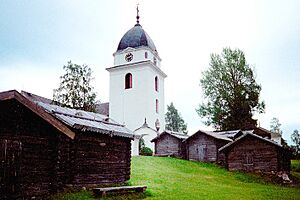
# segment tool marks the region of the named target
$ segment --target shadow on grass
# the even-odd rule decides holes
[[[53,195],[48,199],[51,200],[94,200],[92,191],[80,190],[82,191],[68,191],[60,193]]]
[[[97,200],[101,199],[112,200],[122,200],[141,199],[145,199],[145,198],[153,196],[151,192],[152,191],[146,190],[146,191],[142,193],[132,192],[114,192],[108,193],[106,197],[104,198],[96,197],[94,196],[92,191],[90,190],[81,190],[69,189],[65,191],[54,195],[53,195],[48,199],[51,200],[93,200],[97,199]],[[120,186],[120,184],[116,185],[110,185],[110,187],[113,187]],[[131,185],[130,181],[126,184],[122,184],[123,186],[126,185]]]
[[[112,200],[125,200],[140,199],[144,199],[148,197],[151,197],[152,195],[152,193],[151,192],[146,190],[144,193],[139,193],[131,192],[133,193],[129,192],[123,193],[118,192],[114,193],[109,193],[106,198],[101,198],[99,199]]]

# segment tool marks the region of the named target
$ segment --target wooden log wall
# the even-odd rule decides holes
[[[40,199],[44,196],[47,196],[57,190],[55,168],[57,153],[57,147],[56,145],[57,137],[60,133],[50,125],[44,121],[25,107],[14,100],[8,100],[0,102],[0,119],[1,123],[0,128],[0,143],[2,143],[0,152],[9,152],[6,157],[1,156],[1,162],[7,164],[0,166],[0,176],[9,176],[4,179],[0,178],[3,181],[0,184],[7,184],[12,187],[9,190],[7,187],[3,195],[3,199],[29,199],[33,198]],[[17,166],[9,166],[9,163],[13,157]],[[14,173],[9,175],[4,173],[3,170],[8,171],[14,171]],[[13,185],[9,182],[13,177],[15,185]],[[5,148],[3,144],[6,144],[6,150]]]
[[[187,155],[189,160],[193,160],[205,162],[216,162],[218,157],[217,139],[214,138],[210,136],[208,136],[205,134],[199,133],[187,141],[189,142],[186,143]]]
[[[219,152],[218,149],[219,149],[224,146],[228,143],[229,143],[229,141],[221,140],[216,140],[217,149],[217,164],[218,164],[222,166],[224,166],[226,161],[225,160],[225,153],[223,152]]]
[[[175,137],[168,134],[165,134],[160,137],[160,138],[156,140],[155,144],[155,148],[156,150],[155,154],[160,155],[170,155],[178,157],[183,157],[182,152],[182,142],[180,139],[176,138]]]
[[[227,153],[226,158],[227,166],[229,170],[240,170],[254,172],[269,172],[273,171],[275,172],[279,170],[278,165],[279,160],[278,159],[278,148],[277,146],[256,138],[252,137],[245,137],[233,146]]]
[[[278,171],[284,171],[289,173],[291,168],[291,164],[292,152],[290,150],[283,148],[279,148],[277,149],[278,161]]]
[[[130,179],[131,139],[120,137],[113,137],[100,133],[78,132],[74,140],[70,139],[55,128],[15,100],[0,101],[0,186],[0,190],[2,199],[41,199],[64,188],[68,184],[72,184],[86,187],[90,185],[123,183]]]
[[[55,168],[56,180],[55,180],[57,187],[57,191],[62,191],[65,186],[65,185],[70,183],[71,179],[71,168],[74,164],[74,161],[73,161],[71,156],[73,151],[73,140],[68,137],[65,135],[59,134],[56,143],[57,143],[55,159],[56,161],[54,167]]]
[[[110,184],[124,183],[129,180],[130,176],[131,145],[131,140],[127,138],[113,136],[113,137],[99,133],[95,134],[96,133],[86,133],[77,133],[75,138],[74,149],[74,166],[72,170],[73,176],[72,184],[79,185],[88,187],[89,185]]]

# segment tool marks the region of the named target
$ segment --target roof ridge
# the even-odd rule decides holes
[[[108,119],[110,118],[106,118],[105,120],[101,120],[95,119],[95,116],[94,119],[86,117],[75,115],[70,114],[57,111],[52,111],[52,113],[60,114],[71,117],[75,118],[82,119],[90,121],[94,121],[103,123],[108,124],[120,126],[124,127],[124,125],[113,123],[105,121],[107,119]],[[83,110],[77,110],[80,112]]]
[[[252,136],[265,141],[280,147],[284,147],[283,146],[274,141],[270,140],[271,139],[264,138],[261,136],[254,133],[248,132],[246,132],[246,133],[242,135],[236,139],[220,148],[219,151],[222,151],[233,144],[240,140],[248,135]]]
[[[79,119],[83,119],[85,120],[98,122],[107,124],[114,125],[118,126],[125,127],[125,126],[121,124],[113,123],[106,121],[104,121],[109,119],[109,117],[108,117],[104,120],[95,119],[95,116],[94,119],[88,117],[80,116],[75,114],[75,115],[62,112],[57,111],[52,109],[51,112],[51,113],[64,115],[67,116]],[[79,111],[77,113],[81,112],[92,113],[87,111],[74,109],[71,108],[67,108],[75,111]],[[42,103],[43,104],[47,104],[48,103],[39,102],[37,103],[38,105]],[[61,108],[65,108],[64,107],[56,105],[54,105]],[[93,113],[93,114],[100,115],[102,114],[97,113]],[[44,107],[42,105],[40,106]]]

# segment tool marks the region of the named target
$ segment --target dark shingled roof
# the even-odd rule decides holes
[[[44,110],[43,108],[39,106],[30,98],[28,98],[24,96],[15,90],[12,90],[8,91],[0,92],[0,104],[1,102],[1,101],[5,101],[16,100],[17,101],[39,116],[58,130],[62,132],[64,134],[73,139],[74,139],[75,135],[75,132],[74,132],[62,122],[58,120],[52,115]]]
[[[233,140],[227,137],[214,132],[208,131],[198,130],[198,131],[189,137],[184,141],[186,141],[191,139],[198,134],[204,134],[212,137],[216,139],[228,141],[232,142],[231,141]]]
[[[239,130],[229,130],[227,131],[217,131],[213,133],[215,133],[225,137],[227,137],[233,140],[242,135],[243,135],[243,131]]]
[[[96,132],[104,134],[114,135],[122,137],[134,138],[133,132],[128,129],[123,125],[119,124],[105,114],[103,113],[96,113],[73,109],[56,105],[51,104],[52,100],[33,94],[28,92],[22,91],[22,96],[37,105],[41,108],[48,113],[53,116],[64,124],[76,129],[83,131],[87,131]],[[109,103],[99,104],[102,106],[103,112],[108,111]],[[17,94],[19,92],[13,91]]]
[[[189,135],[182,133],[172,131],[166,130],[160,134],[156,137],[151,140],[151,142],[154,142],[162,136],[166,134],[168,134],[181,140],[187,139],[189,136]]]
[[[152,40],[149,36],[144,30],[140,24],[136,24],[135,26],[125,33],[121,40],[120,41],[118,46],[117,51],[120,51],[125,49],[129,47],[135,48],[143,46],[148,47],[152,50],[156,52],[157,51],[155,46]]]
[[[37,101],[49,104],[53,103],[52,102],[52,100],[41,96],[39,96],[35,94],[28,92],[24,91],[20,91],[22,92],[20,93],[28,99],[32,101]]]
[[[253,133],[253,131],[245,131],[244,134],[239,137],[235,140],[227,144],[219,149],[220,152],[225,150],[229,148],[231,146],[237,143],[241,140],[246,137],[253,137],[266,142],[274,145],[280,147],[281,147],[283,146],[279,144],[274,141],[270,140],[271,139],[264,138],[258,135]]]
[[[35,102],[40,106],[48,112],[64,123],[73,128],[78,129],[84,132],[86,131],[97,132],[104,134],[113,135],[123,137],[134,138],[133,133],[123,125],[118,124],[118,123],[104,115],[97,113],[90,112],[63,107],[58,106],[56,105],[48,104],[41,102]]]

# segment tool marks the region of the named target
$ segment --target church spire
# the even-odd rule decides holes
[[[136,20],[138,21],[136,21],[138,25],[139,23],[139,17],[140,19],[139,12],[139,4],[138,3],[136,9],[137,13]]]

